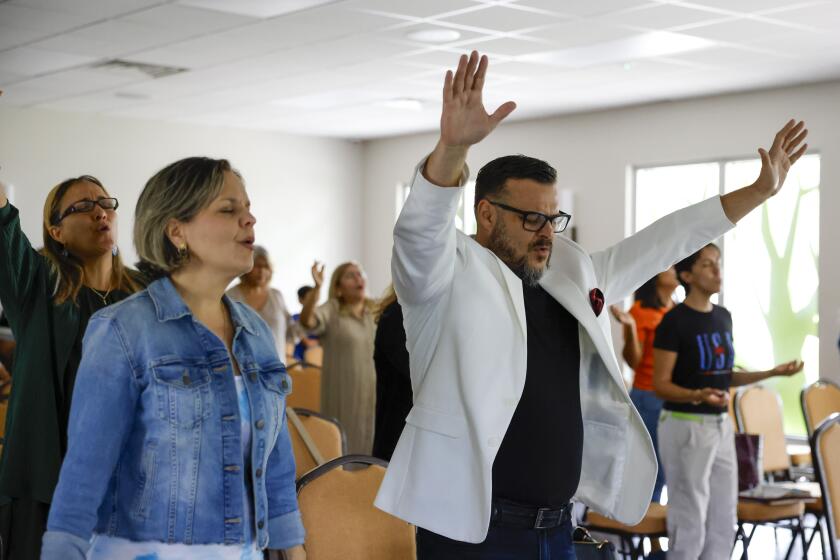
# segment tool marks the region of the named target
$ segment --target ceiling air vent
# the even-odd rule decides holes
[[[92,67],[96,69],[111,72],[124,73],[129,72],[134,73],[138,72],[153,79],[161,78],[188,71],[188,68],[150,64],[117,59],[107,61],[95,64]]]

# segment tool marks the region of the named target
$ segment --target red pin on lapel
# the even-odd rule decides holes
[[[595,288],[589,291],[589,295],[590,303],[596,316],[596,317],[600,315],[603,309],[605,300],[603,293],[599,288]]]

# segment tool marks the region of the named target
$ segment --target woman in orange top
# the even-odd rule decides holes
[[[659,455],[657,441],[657,426],[663,402],[655,395],[653,385],[653,344],[655,331],[662,318],[674,305],[672,298],[674,291],[679,284],[675,271],[672,267],[645,282],[634,294],[635,301],[628,313],[615,306],[611,306],[611,313],[623,327],[624,341],[623,356],[626,361],[635,371],[633,386],[630,396],[649,432],[659,461]],[[652,502],[659,502],[664,481],[663,471],[660,463],[652,498]]]

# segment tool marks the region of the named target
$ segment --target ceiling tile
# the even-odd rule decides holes
[[[123,71],[111,71],[101,68],[75,68],[27,80],[24,85],[37,88],[57,91],[57,97],[64,95],[70,96],[82,93],[93,92],[133,83],[139,83],[150,79],[139,72]]]
[[[75,31],[48,40],[38,44],[39,47],[92,56],[115,56],[119,54],[134,52],[147,49],[173,40],[172,31],[167,29],[155,28],[121,20],[111,20],[91,25]]]
[[[488,75],[492,75],[498,73],[513,77],[530,79],[531,78],[537,79],[545,76],[549,74],[566,74],[569,70],[559,68],[555,66],[536,62],[528,62],[515,60],[492,62],[488,71]]]
[[[691,62],[696,62],[720,68],[746,67],[753,66],[776,66],[784,63],[787,57],[765,52],[760,52],[738,48],[725,46],[676,56],[674,58]]]
[[[402,19],[379,14],[366,13],[346,7],[343,3],[325,6],[295,13],[273,20],[288,24],[300,24],[317,26],[325,31],[345,35],[356,34],[386,28],[392,25],[403,23]]]
[[[27,47],[19,47],[0,53],[0,71],[7,71],[29,76],[36,76],[40,74],[77,66],[88,64],[96,60],[95,58]]]
[[[150,63],[179,66],[196,69],[259,55],[300,44],[318,30],[309,26],[287,25],[281,31],[275,22],[261,22],[261,23],[184,41],[178,43],[133,54],[131,60]]]
[[[840,1],[830,0],[447,0],[412,1],[347,0],[268,19],[256,19],[165,0],[0,0],[0,51],[0,79],[4,104],[174,121],[356,138],[430,130],[437,125],[444,70],[456,67],[459,55],[474,48],[492,55],[485,98],[489,108],[511,98],[519,103],[514,120],[673,98],[840,78],[840,37],[836,24]],[[190,68],[188,72],[156,80],[131,71],[111,73],[87,67],[106,56]],[[407,31],[429,27],[457,28],[463,37],[441,46],[407,40]],[[642,52],[634,40],[673,37],[675,46]],[[687,36],[717,42],[692,52],[678,52],[697,43],[675,45]],[[640,33],[638,27],[658,29],[669,26],[671,33]],[[731,21],[711,23],[707,18],[729,17]],[[275,0],[241,0],[268,5]]]
[[[42,31],[33,30],[20,27],[9,27],[0,22],[0,51],[24,45],[41,39],[49,34]]]
[[[773,51],[801,58],[815,57],[830,60],[833,54],[840,50],[840,37],[837,33],[788,30],[764,38],[748,42],[749,46]]]
[[[134,94],[147,96],[154,100],[176,99],[185,96],[210,92],[235,85],[227,74],[211,68],[192,71],[156,79],[148,80],[133,85],[125,90]]]
[[[29,5],[21,5],[13,3],[1,3],[0,8],[0,21],[4,27],[19,28],[40,32],[46,35],[62,32],[95,21],[95,18],[69,14],[63,12],[36,8]]]
[[[21,74],[9,71],[0,70],[0,87],[9,85],[17,82],[24,81],[27,77]]]
[[[560,21],[564,18],[545,14],[517,9],[501,5],[499,6],[490,6],[480,10],[450,17],[441,18],[441,21],[448,22],[470,27],[505,32],[541,27]]]
[[[696,24],[704,22],[720,21],[728,17],[704,10],[696,9],[673,5],[656,5],[649,7],[600,17],[598,21],[603,23],[624,25],[653,30],[664,30],[689,24]]]
[[[701,5],[742,13],[752,13],[801,3],[802,0],[691,0],[691,3]]]
[[[441,73],[441,76],[448,70],[456,68],[461,55],[469,53],[468,49],[452,48],[443,48],[439,49],[431,49],[424,51],[414,51],[399,58],[407,64],[423,66]],[[491,65],[495,62],[491,59]]]
[[[721,42],[736,43],[757,40],[789,30],[769,22],[747,18],[742,18],[734,20],[686,29],[680,32],[686,34]]]
[[[410,46],[396,46],[388,44],[374,36],[363,35],[343,38],[311,45],[299,47],[282,53],[278,53],[278,56],[290,58],[307,66],[312,70],[318,70],[326,68],[339,68],[349,65],[371,62],[382,59],[396,57],[403,53],[413,50]]]
[[[800,25],[831,32],[836,34],[840,33],[840,2],[832,1],[803,5],[792,5],[789,9],[785,9],[762,12],[762,17],[771,18],[776,21],[792,24]]]
[[[105,92],[80,95],[57,100],[43,102],[37,104],[38,107],[53,110],[87,112],[98,113],[105,113],[119,109],[138,105],[143,101],[129,97],[122,97],[113,92]]]
[[[123,17],[121,20],[158,29],[176,29],[180,35],[187,37],[236,27],[247,23],[260,21],[256,18],[179,5],[168,4],[152,8]]]
[[[52,100],[58,98],[56,90],[47,90],[33,87],[22,84],[17,84],[4,89],[2,99],[4,104],[14,106],[26,106],[48,100]]]
[[[564,15],[583,17],[592,17],[656,4],[655,0],[564,0],[560,3],[556,0],[523,0],[517,3],[519,4]]]
[[[546,41],[532,40],[527,40],[503,37],[504,38],[486,39],[480,39],[475,41],[463,43],[462,47],[466,50],[475,49],[493,58],[510,57],[544,51],[553,48],[552,44]]]
[[[343,3],[347,8],[357,10],[383,12],[401,15],[412,18],[426,18],[452,12],[479,8],[476,3],[471,0],[425,0],[421,2],[396,2],[392,0],[349,0]]]
[[[11,0],[10,4],[24,6],[64,13],[70,15],[74,15],[102,20],[113,17],[126,14],[153,6],[165,3],[170,0],[39,0]]]
[[[586,22],[574,21],[549,26],[528,32],[526,36],[548,40],[554,46],[558,48],[568,48],[592,45],[598,43],[612,41],[625,38],[632,35],[638,34],[638,31],[613,25],[606,24],[596,21]]]

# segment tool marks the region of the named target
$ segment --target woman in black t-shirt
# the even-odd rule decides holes
[[[719,292],[721,284],[720,251],[713,243],[675,265],[679,280],[688,292],[685,301],[666,314],[657,328],[654,343],[654,387],[657,395],[665,401],[659,427],[659,449],[666,476],[669,498],[667,520],[669,539],[668,559],[729,558],[735,534],[737,500],[737,462],[735,457],[733,427],[727,413],[730,387],[744,385],[779,375],[790,376],[802,370],[803,362],[792,361],[763,372],[734,371],[734,352],[731,314],[724,308],[711,303],[711,296]]]

